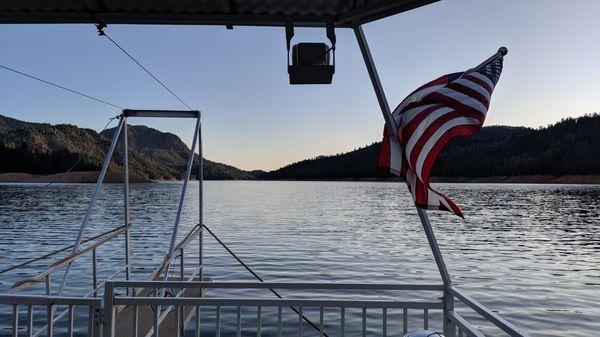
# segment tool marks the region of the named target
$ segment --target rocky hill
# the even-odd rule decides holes
[[[54,125],[42,123],[29,123],[0,115],[0,173],[14,172],[45,175],[65,172],[80,160],[71,171],[99,171],[114,129],[107,129],[101,133],[71,125]],[[175,134],[161,132],[148,127],[130,125],[128,129],[129,137],[129,163],[132,177],[136,179],[162,180],[167,179],[181,179],[184,173],[189,149]],[[254,179],[254,174],[228,165],[204,159],[205,179],[229,180],[234,179]],[[122,172],[122,146],[119,142],[108,172]],[[194,173],[198,171],[198,155],[194,160]]]

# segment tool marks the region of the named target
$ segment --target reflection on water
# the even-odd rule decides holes
[[[439,211],[429,213],[454,282],[474,297],[535,336],[555,336],[568,331],[570,336],[591,336],[600,331],[600,186],[452,184],[438,186],[461,205],[466,221]],[[404,185],[391,183],[349,182],[206,182],[205,222],[264,278],[270,281],[422,282],[436,283],[440,280],[417,216]],[[56,185],[43,189],[38,185],[1,185],[0,193],[0,269],[70,243],[74,239],[93,186],[89,185]],[[132,244],[135,278],[144,278],[159,262],[167,249],[169,233],[173,224],[180,183],[132,184]],[[122,185],[105,185],[92,216],[87,236],[123,224]],[[205,242],[206,275],[216,280],[251,280],[250,276],[207,236]],[[109,276],[123,261],[124,241],[120,238],[101,248],[98,254],[101,277]],[[75,263],[67,294],[80,294],[91,289],[90,256]],[[41,271],[51,261],[42,261],[21,270],[0,275],[0,292],[6,291],[15,280]],[[197,185],[192,184],[187,197],[183,220],[183,232],[197,222]],[[35,293],[42,292],[41,286],[24,291]]]

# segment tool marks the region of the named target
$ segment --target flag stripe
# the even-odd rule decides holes
[[[449,88],[467,95],[478,101],[485,106],[486,111],[487,110],[489,106],[489,99],[487,98],[478,91],[472,89],[460,83],[452,83],[448,85],[448,89]]]
[[[474,134],[478,131],[479,127],[476,125],[461,125],[453,128],[447,131],[436,143],[432,148],[424,165],[422,169],[424,176],[428,178],[434,163],[442,149],[447,143],[451,139],[455,137],[470,136]]]
[[[488,90],[487,86],[483,86],[481,81],[478,82],[468,77],[465,77],[460,79],[455,82],[454,83],[462,85],[462,86],[467,87],[478,92],[483,96],[485,97],[488,102],[491,98],[491,94]]]
[[[467,117],[457,117],[445,123],[437,129],[433,135],[428,139],[419,153],[419,155],[415,166],[417,174],[425,183],[423,172],[423,166],[428,155],[431,159],[430,152],[434,146],[442,137],[447,131],[453,128],[458,126],[469,125],[478,125],[479,121],[473,118]]]
[[[437,94],[442,95],[463,105],[466,105],[484,114],[487,110],[487,107],[479,101],[463,93],[447,87],[441,89],[436,92]]]
[[[409,139],[407,140],[405,148],[405,155],[412,167],[415,168],[418,155],[422,150],[424,145],[431,136],[445,123],[457,117],[467,117],[480,120],[481,115],[478,113],[461,113],[446,107],[435,111],[442,111],[445,113],[438,115],[432,115],[426,116],[423,121],[419,126],[419,128],[423,127],[425,131],[415,130],[412,135],[403,136],[403,140]],[[416,171],[417,175],[422,178],[420,171]],[[425,119],[431,119],[431,122],[428,123]]]
[[[403,133],[402,136],[403,142],[405,142],[405,154],[408,159],[412,158],[413,150],[415,146],[422,138],[421,136],[425,134],[431,124],[435,123],[436,120],[441,117],[454,111],[450,108],[446,107],[440,107],[428,113],[422,113],[419,119],[419,123],[417,124],[415,123],[416,128],[413,130],[408,130],[408,133]]]
[[[402,114],[402,123],[399,125],[401,126],[403,130],[410,127],[408,125],[422,112],[426,109],[432,109],[431,111],[435,110],[437,107],[441,107],[440,105],[434,104],[426,104],[424,105],[418,106],[409,110]]]
[[[485,82],[491,89],[490,91],[493,91],[493,89],[495,86],[494,82],[487,76],[481,73],[481,72],[473,71],[475,72],[471,72],[467,73],[468,76],[472,76],[477,78]],[[488,71],[484,69],[483,69],[481,70]]]

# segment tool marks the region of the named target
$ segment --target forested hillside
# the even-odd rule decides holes
[[[565,119],[553,125],[537,129],[520,127],[492,126],[482,128],[479,133],[472,137],[459,138],[451,140],[438,159],[433,170],[433,177],[478,177],[536,175],[600,175],[600,114],[593,114],[582,117]],[[375,143],[366,147],[346,153],[330,156],[323,156],[295,163],[261,175],[260,179],[352,179],[381,178],[389,175],[385,172],[378,171],[376,164],[380,143]]]
[[[11,172],[38,174],[49,174],[65,172],[78,162],[72,171],[99,171],[114,129],[109,129],[99,134],[93,130],[81,128],[71,125],[54,125],[42,123],[29,123],[6,117],[0,115],[0,173]],[[165,179],[181,179],[184,174],[189,148],[175,135],[143,126],[132,126],[128,127],[130,148],[129,155],[129,163],[132,175],[139,178],[156,180]],[[228,165],[204,160],[204,173],[206,179],[253,179],[253,174]],[[123,155],[121,143],[118,144],[109,169],[110,172],[122,172],[122,161]],[[196,154],[193,174],[198,171],[198,158]]]
[[[511,177],[530,175],[549,175],[553,176],[574,175],[600,175],[600,115],[594,114],[582,117],[565,119],[553,125],[537,129],[521,127],[491,126],[482,128],[479,133],[472,137],[453,139],[444,150],[434,166],[433,176],[453,178]],[[72,171],[98,171],[110,142],[114,129],[108,129],[101,133],[71,125],[55,125],[25,122],[0,115],[0,173],[13,172],[37,174],[48,174],[65,172],[75,163],[79,161]],[[291,180],[383,179],[389,177],[388,173],[377,169],[376,165],[380,143],[376,143],[347,153],[304,160],[270,172],[241,170],[232,166],[205,160],[204,171],[206,179],[246,179]],[[141,180],[182,179],[190,149],[176,136],[143,126],[129,126],[130,158],[131,175]],[[122,146],[118,145],[109,172],[122,172]],[[195,157],[193,175],[198,171],[198,156]]]

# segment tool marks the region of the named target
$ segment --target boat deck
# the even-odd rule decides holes
[[[139,306],[127,305],[122,310],[118,310],[115,315],[115,336],[146,336],[153,333],[155,317],[158,309],[159,314],[158,333],[161,336],[178,336],[177,331],[181,331],[188,325],[195,313],[195,307],[180,307],[178,308],[170,306]],[[182,289],[180,295],[178,289],[165,289],[165,297],[173,297],[177,295],[188,298],[199,298],[203,295],[200,288],[188,288]],[[146,287],[136,292],[136,297],[152,297],[156,296],[156,289]],[[169,281],[179,281],[175,278],[170,278]],[[198,281],[197,277],[194,281]]]

